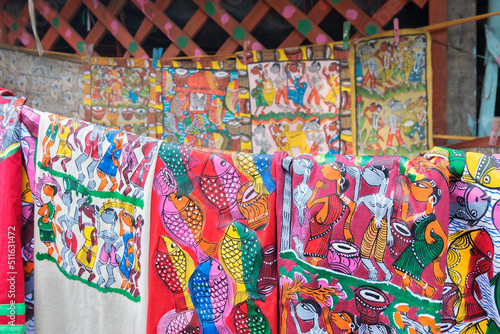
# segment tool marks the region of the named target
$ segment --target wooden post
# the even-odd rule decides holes
[[[431,47],[432,57],[433,80],[432,84],[433,96],[432,100],[433,110],[433,134],[447,134],[447,117],[446,119],[447,97],[447,29],[442,29],[431,33],[431,37],[433,42]],[[447,21],[447,0],[429,0],[429,24],[431,25]],[[445,145],[447,140],[438,139],[434,141],[434,145]]]

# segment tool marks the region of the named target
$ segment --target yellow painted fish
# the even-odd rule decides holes
[[[265,300],[266,296],[258,291],[257,286],[259,273],[262,266],[262,247],[254,231],[236,221],[226,228],[225,234],[219,245],[219,255],[221,263],[226,271],[231,277],[235,284],[234,305],[238,304],[250,298],[255,300],[260,299]]]

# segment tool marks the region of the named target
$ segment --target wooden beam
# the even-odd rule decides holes
[[[136,40],[142,44],[146,38],[150,35],[151,31],[155,26],[154,23],[149,20],[145,19],[141,22],[141,24],[134,37]],[[163,11],[171,4],[172,0],[158,0],[155,2],[159,9]],[[129,51],[125,51],[124,58],[129,58],[131,55]]]
[[[84,44],[84,40],[79,34],[57,11],[44,0],[37,0],[34,4],[36,9],[52,26],[56,30],[53,34],[58,34],[75,50],[77,54],[82,55],[85,53]],[[41,45],[46,49],[46,46]]]
[[[410,1],[408,0],[389,0],[383,4],[376,12],[372,17],[374,19],[383,27],[394,18],[399,11]]]
[[[412,1],[416,4],[422,9],[428,1],[429,0],[414,0]]]
[[[152,22],[175,44],[187,55],[192,56],[206,54],[203,50],[172,21],[168,18],[160,8],[150,1],[146,0],[132,0],[133,3],[141,10],[148,20]]]
[[[98,0],[82,0],[87,7],[105,26],[122,46],[129,50],[135,57],[149,58],[148,54],[144,50],[134,39],[124,26],[117,19],[113,14],[109,12],[107,8]]]
[[[324,3],[323,1],[319,1],[309,12],[307,16],[311,18],[315,23],[319,25],[327,15],[331,12],[332,8]],[[304,41],[305,37],[296,30],[293,30],[285,40],[280,44],[279,48],[284,48],[296,46],[300,45]]]
[[[27,32],[25,28],[17,24],[17,22],[5,11],[3,11],[2,15],[3,22],[8,26],[10,31],[9,35],[19,40],[25,47],[33,49],[37,46],[34,38],[29,32]]]
[[[432,104],[433,134],[447,134],[447,122],[446,118],[447,100],[447,29],[442,29],[431,33],[431,37],[433,42],[431,48],[433,76],[432,77]],[[429,0],[429,24],[433,25],[447,20],[447,0]],[[447,142],[441,139],[435,141],[435,145],[443,145]]]
[[[299,10],[287,0],[265,0],[268,4],[282,16],[296,29],[303,35],[313,44],[320,44],[328,42],[334,42],[331,38],[309,18],[303,13]],[[344,0],[340,3],[347,1]]]
[[[208,19],[208,15],[201,9],[198,9],[188,22],[183,30],[189,38],[193,38],[199,31]],[[180,49],[175,43],[171,43],[171,45],[167,48],[166,52],[162,56],[162,58],[170,58],[175,57],[179,55]]]
[[[364,36],[366,36],[366,26],[371,24],[377,27],[379,33],[383,31],[382,26],[376,20],[371,18],[362,10],[354,3],[350,0],[343,0],[336,4],[330,1],[326,0],[319,0],[325,2],[331,6],[341,14],[345,19],[350,21],[353,26]]]
[[[81,0],[68,0],[59,13],[60,17],[69,22],[72,20],[80,8],[81,6]],[[58,40],[60,35],[52,25],[44,36],[41,41],[44,50],[51,50]],[[37,6],[37,3],[34,5]]]
[[[98,20],[85,39],[85,44],[92,44],[97,45],[100,41],[106,32],[106,28],[103,23]],[[108,11],[114,16],[116,16],[121,12],[123,8],[126,4],[127,0],[111,0],[107,7]],[[94,48],[93,56],[98,56],[97,52],[96,52]]]

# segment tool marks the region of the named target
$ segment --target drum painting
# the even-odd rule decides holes
[[[347,274],[352,274],[358,267],[361,259],[360,256],[360,251],[359,247],[354,244],[347,241],[341,240],[333,240],[330,244],[328,254],[328,264],[332,270],[341,272]]]

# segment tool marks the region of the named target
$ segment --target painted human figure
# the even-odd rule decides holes
[[[423,37],[416,37],[414,41],[413,48],[413,54],[414,64],[411,72],[409,76],[408,80],[416,91],[418,83],[425,83],[425,76],[423,76],[425,69],[425,42]]]
[[[349,186],[349,182],[346,177],[347,173],[346,166],[341,162],[337,161],[330,164],[325,164],[321,171],[325,178],[333,183],[335,191],[329,195],[319,198],[315,198],[318,190],[327,188],[327,184],[320,180],[317,181],[310,198],[307,203],[307,207],[311,213],[310,226],[310,235],[304,251],[304,255],[310,257],[309,262],[314,265],[318,265],[321,260],[327,257],[329,243],[332,230],[334,225],[338,223],[344,215],[347,209],[348,214],[344,222],[344,230],[345,236],[348,241],[352,240],[349,229],[350,224],[356,204],[344,195]]]
[[[264,124],[260,124],[256,126],[254,132],[253,130],[253,135],[252,140],[255,147],[260,147],[260,150],[257,149],[253,152],[258,152],[261,154],[266,154],[271,147],[271,145],[265,135],[265,129],[266,131]]]
[[[42,140],[42,160],[41,162],[43,166],[47,167],[51,164],[50,151],[51,147],[53,146],[56,140],[62,118],[63,117],[51,114],[49,115],[50,123]]]
[[[387,147],[394,147],[392,146],[394,134],[399,146],[406,146],[401,136],[401,132],[400,125],[402,122],[402,114],[403,109],[406,109],[411,100],[410,98],[406,101],[404,107],[402,102],[392,98],[387,104],[383,112],[383,122],[390,127],[389,132],[387,139]],[[389,109],[391,109],[390,115],[386,116],[386,114]]]
[[[330,112],[332,112],[332,108],[336,112],[338,111],[340,103],[340,83],[339,66],[337,62],[332,62],[328,67],[324,67],[322,73],[326,78],[328,83],[329,89],[328,93],[325,98],[324,101],[328,106]]]
[[[112,192],[117,189],[118,185],[116,178],[117,173],[120,166],[120,159],[123,146],[123,137],[124,133],[118,130],[107,129],[105,134],[107,141],[111,144],[108,148],[97,167],[97,173],[101,181],[97,191],[103,191],[108,183],[108,177],[112,184],[108,191]]]
[[[126,195],[131,191],[129,184],[130,180],[130,175],[138,165],[138,159],[134,149],[140,148],[140,140],[136,135],[129,133],[126,134],[127,139],[125,144],[123,145],[122,156],[122,163],[120,166],[120,173],[123,177],[120,181],[119,189],[128,189],[128,191],[123,193]]]
[[[130,277],[131,270],[134,266],[136,261],[135,257],[135,253],[136,249],[134,235],[135,222],[135,218],[129,213],[122,209],[118,215],[118,219],[120,223],[120,234],[124,247],[124,252],[120,264],[119,268],[120,274],[122,278],[122,282],[121,289],[129,290],[131,286]]]
[[[367,89],[371,96],[374,92],[383,97],[382,91],[381,93],[376,86],[376,78],[377,70],[379,69],[380,65],[376,60],[374,56],[374,45],[371,43],[366,43],[365,45],[361,46],[359,52],[361,56],[361,59],[363,59],[362,66],[367,69],[366,74],[365,74],[361,83],[361,87]],[[368,82],[370,82],[370,86],[368,88]]]
[[[321,112],[321,101],[326,98],[320,93],[324,88],[323,81],[319,74],[321,69],[321,65],[315,60],[308,68],[309,73],[314,73],[312,78],[309,81],[309,76],[306,76],[308,83],[312,88],[307,99],[307,104],[314,112],[319,113]]]
[[[69,264],[70,268],[69,275],[74,275],[76,271],[73,261],[77,252],[77,239],[76,235],[72,230],[74,225],[77,224],[80,212],[79,208],[88,200],[85,198],[80,198],[77,203],[74,209],[73,215],[71,215],[71,209],[73,201],[72,196],[70,191],[65,191],[62,196],[62,201],[67,209],[65,214],[58,219],[59,224],[66,227],[63,231],[61,238],[64,246],[60,253],[63,261],[61,269],[65,270]],[[67,260],[65,259],[67,254]]]
[[[363,236],[360,247],[361,261],[368,272],[368,280],[372,281],[377,280],[379,273],[371,259],[372,255],[377,265],[384,273],[383,281],[390,281],[392,278],[392,274],[384,263],[384,258],[385,250],[387,245],[392,246],[394,241],[390,229],[391,219],[393,208],[393,200],[385,195],[389,182],[389,172],[384,166],[372,165],[364,169],[361,175],[362,178],[369,186],[378,187],[377,193],[363,196],[357,200],[356,206],[358,207],[363,204],[371,212],[372,217]]]
[[[87,168],[87,173],[89,180],[87,186],[88,190],[93,190],[97,184],[94,180],[94,172],[102,157],[103,143],[105,139],[104,133],[105,129],[100,126],[95,126],[94,130],[90,132],[85,135],[85,146],[82,146],[81,142],[77,139],[75,134],[75,142],[76,146],[80,148],[84,152],[74,161],[78,171],[78,180],[80,184],[83,184],[85,177],[83,170],[82,165],[87,159],[91,160]],[[79,130],[84,128],[85,127],[80,127]]]
[[[98,240],[96,223],[99,218],[99,208],[95,205],[86,205],[79,208],[80,213],[79,218],[79,227],[85,240],[84,243],[76,255],[76,262],[79,268],[78,276],[81,277],[85,271],[89,274],[88,281],[91,282],[96,276],[93,270],[97,256],[98,246]],[[91,218],[91,222],[84,222],[83,217]]]
[[[310,121],[309,122],[305,128],[306,136],[307,140],[309,140],[313,142],[310,149],[310,154],[314,155],[318,155],[319,153],[319,148],[322,143],[326,141],[322,134],[320,128],[320,123],[319,119],[314,119]]]
[[[289,99],[293,102],[297,112],[303,106],[304,102],[304,97],[308,84],[300,81],[304,78],[305,70],[305,65],[301,62],[293,62],[291,63],[286,63],[285,68],[285,72],[287,76],[288,95]]]
[[[101,218],[103,222],[110,225],[109,230],[102,230],[100,226],[100,219],[97,219],[97,223],[98,237],[102,239],[105,243],[101,249],[98,262],[96,268],[99,278],[97,284],[100,287],[105,281],[100,268],[105,264],[108,275],[108,279],[105,285],[106,288],[110,287],[115,281],[113,268],[117,268],[121,258],[117,254],[117,250],[123,245],[123,241],[115,231],[115,226],[118,220],[118,216],[115,210],[111,207],[103,210],[101,214]]]
[[[413,138],[416,132],[419,138],[415,138],[415,144],[419,143],[424,144],[426,136],[427,116],[427,100],[424,96],[420,96],[415,103],[416,105],[414,112],[416,112],[417,122],[412,130],[409,134],[408,138]]]
[[[410,185],[410,192],[416,201],[426,203],[425,211],[412,216],[413,225],[411,229],[411,233],[413,238],[410,245],[403,251],[398,259],[393,263],[394,271],[403,278],[402,289],[408,289],[413,281],[421,288],[425,297],[431,298],[434,294],[436,289],[421,278],[422,273],[426,267],[432,263],[432,267],[435,279],[441,286],[444,282],[446,275],[440,267],[441,259],[447,248],[448,242],[448,238],[446,233],[437,219],[435,213],[435,206],[441,198],[442,193],[433,180],[425,178],[414,182]]]
[[[371,126],[365,143],[365,147],[374,150],[377,155],[377,150],[383,153],[383,149],[378,139],[382,139],[378,132],[384,125],[381,114],[382,108],[379,104],[374,102],[364,109],[363,114],[366,118],[368,122]]]
[[[251,90],[251,95],[255,100],[256,105],[256,109],[253,116],[258,116],[260,110],[263,114],[265,109],[268,105],[264,97],[264,91],[266,87],[266,76],[261,64],[259,64],[250,69],[250,71],[253,75],[257,76],[255,83],[256,87]]]
[[[292,164],[294,173],[299,176],[303,176],[301,183],[293,189],[293,200],[295,208],[297,211],[299,226],[293,225],[292,230],[292,238],[295,244],[295,250],[298,256],[303,259],[304,247],[309,220],[309,212],[307,208],[307,204],[312,195],[313,191],[308,185],[309,177],[314,165],[309,159],[304,159],[298,158],[293,160]]]
[[[145,182],[153,161],[153,159],[157,149],[157,143],[149,140],[144,137],[141,137],[140,141],[142,145],[142,151],[143,157],[136,167],[130,179],[130,183],[134,185],[135,189],[131,197],[138,198],[142,198],[144,194],[144,186]],[[130,186],[128,186],[123,193],[127,195],[130,192],[126,190],[128,190]]]
[[[138,281],[141,274],[140,260],[141,254],[141,249],[142,229],[144,222],[142,215],[138,215],[136,221],[135,231],[134,236],[134,241],[136,249],[136,255],[134,265],[130,271],[129,280],[131,287],[130,291],[133,296],[136,297],[139,295]]]
[[[327,331],[320,327],[319,321],[322,311],[321,307],[318,302],[312,299],[305,299],[295,305],[290,301],[290,313],[294,322],[297,334],[327,334]],[[299,319],[305,322],[312,322],[312,328],[308,331],[302,332],[300,324],[298,320]]]
[[[60,226],[56,224],[57,213],[61,211],[61,207],[55,203],[54,198],[58,191],[58,187],[54,184],[46,183],[43,186],[43,193],[51,199],[43,204],[38,213],[41,217],[39,218],[38,225],[40,232],[40,239],[48,248],[48,255],[51,257],[55,248],[57,255],[57,261],[59,264],[62,260],[56,244],[56,235],[58,230],[62,235],[62,230]]]
[[[60,159],[62,159],[61,164],[62,169],[67,173],[67,164],[72,158],[72,153],[75,149],[72,145],[68,138],[75,133],[75,131],[82,125],[74,120],[68,119],[65,124],[61,122],[59,128],[59,143],[57,151],[56,156],[52,158],[52,164],[53,164]]]
[[[276,76],[273,81],[276,92],[275,99],[275,105],[281,109],[285,111],[291,111],[290,102],[288,98],[288,88],[286,82],[287,78],[281,72],[281,66],[279,63],[275,63],[270,67],[270,72]],[[280,102],[283,97],[283,104]]]

